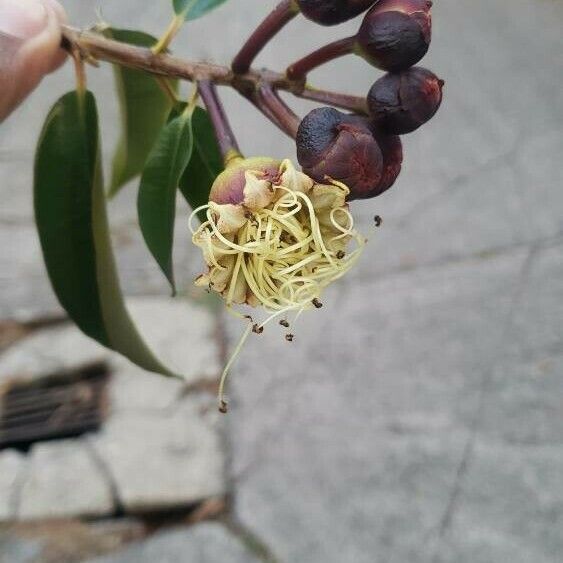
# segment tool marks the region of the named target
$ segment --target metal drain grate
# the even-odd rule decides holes
[[[107,401],[107,386],[109,375],[107,368],[101,364],[77,372],[55,376],[31,383],[16,382],[0,390],[0,449],[8,447],[26,448],[35,442],[76,436],[98,430],[105,417]]]

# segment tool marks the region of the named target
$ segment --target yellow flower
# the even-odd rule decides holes
[[[326,184],[317,184],[310,177],[296,170],[290,160],[279,162],[269,159],[247,159],[236,163],[221,174],[216,181],[211,192],[209,204],[194,211],[190,220],[194,245],[201,248],[208,270],[196,279],[196,285],[205,287],[222,295],[229,309],[234,305],[246,305],[263,308],[269,315],[259,324],[252,325],[253,319],[235,353],[239,351],[252,328],[258,333],[274,318],[282,316],[281,325],[288,327],[287,315],[294,312],[298,315],[306,309],[322,306],[320,299],[325,288],[346,273],[358,259],[365,244],[364,238],[357,233],[346,200],[349,190],[344,184],[328,179]],[[191,226],[195,214],[205,209],[206,220],[197,228]],[[222,410],[226,410],[226,403],[222,398]]]

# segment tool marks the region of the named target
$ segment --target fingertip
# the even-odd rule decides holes
[[[37,35],[26,42],[22,47],[18,55],[22,66],[27,68],[31,75],[36,75],[39,80],[45,75],[50,73],[59,68],[66,58],[66,53],[61,47],[61,23],[67,19],[61,6],[56,7],[58,3],[53,0],[41,0],[47,13],[47,22],[43,30]]]
[[[66,16],[61,6],[54,0],[0,0],[0,31],[7,38],[12,38],[13,54],[3,62],[0,58],[0,122],[16,108],[39,83],[45,75],[57,69],[64,61],[67,55],[61,48],[61,24],[66,21]],[[34,16],[26,20],[28,11]],[[42,13],[44,19],[40,22]]]
[[[47,10],[50,14],[49,23],[52,27],[52,33],[56,35],[56,44],[58,45],[58,49],[54,52],[50,63],[47,68],[46,73],[51,73],[60,68],[67,58],[67,54],[65,50],[60,47],[61,37],[61,31],[60,26],[68,22],[68,19],[65,10],[57,0],[42,0]]]
[[[56,0],[42,0],[45,6],[52,9],[58,19],[60,24],[64,24],[68,22],[68,18],[66,13],[64,9],[60,3]]]

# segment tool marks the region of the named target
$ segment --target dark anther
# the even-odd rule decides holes
[[[336,255],[337,258],[339,259],[343,259],[345,256],[346,255],[344,251],[343,250],[339,250]]]
[[[264,327],[257,324],[254,324],[252,328],[252,332],[256,334],[262,334],[264,330]]]
[[[280,236],[280,241],[286,244],[290,245],[295,243],[296,241],[294,237],[285,231],[283,231]]]
[[[288,335],[287,333],[285,337],[288,342],[292,342],[294,339],[294,335],[289,333]]]
[[[219,408],[219,412],[223,413],[221,414],[226,414],[228,411],[228,405],[226,401],[222,400],[221,400]]]
[[[286,328],[288,328],[290,326],[288,321],[286,320],[282,320],[278,323],[282,326]]]
[[[374,218],[375,225],[376,227],[380,227],[382,225],[383,221],[382,217],[378,215],[377,214]]]
[[[316,298],[315,297],[312,301],[313,304],[315,308],[319,309],[323,307],[323,304]]]

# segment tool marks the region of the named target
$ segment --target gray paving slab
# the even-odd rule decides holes
[[[486,399],[486,410],[483,414],[480,430],[490,440],[501,440],[514,445],[531,446],[563,446],[563,342],[563,241],[556,245],[550,245],[538,249],[533,260],[533,270],[522,296],[520,304],[514,313],[504,353],[491,375],[491,381]]]
[[[253,555],[236,536],[232,534],[223,526],[217,523],[205,523],[189,528],[171,530],[157,534],[148,540],[114,555],[89,560],[89,563],[152,563],[156,562],[167,563],[191,562],[196,563],[216,563],[220,561],[226,563],[257,563],[261,560]]]
[[[214,337],[216,326],[215,316],[210,310],[187,299],[174,300],[164,297],[129,298],[127,307],[144,337],[155,352],[170,368],[183,376],[184,381],[167,379],[145,372],[121,356],[106,349],[86,336],[71,323],[67,323],[33,333],[16,344],[0,357],[0,384],[15,380],[36,380],[59,373],[74,372],[94,365],[105,364],[112,374],[111,396],[114,409],[162,408],[178,396],[184,383],[191,384],[216,380],[221,369],[219,347]],[[190,347],[186,348],[186,342],[190,342]]]
[[[352,282],[334,290],[319,315],[310,313],[295,328],[296,339],[290,346],[276,327],[253,340],[242,355],[232,383],[233,415],[232,444],[236,486],[235,510],[242,521],[266,541],[282,561],[387,562],[422,561],[420,554],[439,527],[454,485],[458,467],[481,396],[483,382],[501,346],[506,322],[528,253],[517,252],[513,255],[397,275],[369,283]]]
[[[563,496],[563,449],[558,445],[553,446],[533,445],[524,447],[478,438],[468,473],[464,480],[452,523],[432,561],[444,563],[454,561],[478,563],[503,561],[554,563],[560,560],[563,547],[563,539],[561,535]]]
[[[17,491],[25,474],[27,465],[26,460],[23,455],[15,450],[8,449],[0,452],[0,521],[4,521],[15,518],[17,507]]]
[[[512,317],[498,361],[491,372],[481,406],[458,478],[459,496],[452,505],[436,552],[436,560],[448,560],[456,553],[464,554],[462,560],[483,560],[487,552],[496,560],[509,560],[512,553],[517,560],[557,561],[563,549],[561,533],[563,456],[562,411],[563,321],[561,276],[563,272],[563,243],[537,248],[530,262],[530,273]]]
[[[77,516],[110,516],[114,511],[116,501],[110,489],[113,485],[118,498],[127,511],[143,511],[182,507],[209,497],[220,496],[226,492],[223,445],[213,416],[205,414],[213,404],[207,396],[185,395],[186,385],[210,384],[217,379],[220,368],[220,349],[214,335],[216,324],[214,316],[208,309],[185,300],[179,301],[154,297],[129,300],[132,315],[155,350],[172,368],[184,375],[185,381],[174,380],[145,372],[120,356],[101,347],[69,323],[39,331],[17,343],[0,357],[0,387],[14,381],[37,381],[56,374],[73,373],[95,365],[106,365],[110,374],[107,399],[108,420],[95,437],[61,442],[56,441],[35,445],[27,458],[12,451],[0,452],[0,521],[12,520],[16,515],[21,520]]]
[[[201,402],[187,400],[167,414],[155,414],[150,412],[115,414],[104,426],[100,432],[91,438],[90,442],[112,477],[122,505],[128,512],[146,512],[186,507],[211,497],[223,496],[226,492],[225,454],[220,436],[212,419],[204,416],[205,410],[210,410],[210,400]]]
[[[58,440],[58,441],[35,445],[30,453],[29,466],[20,490],[17,514],[19,520],[29,520],[47,518],[60,518],[76,516],[89,517],[103,516],[113,513],[115,507],[110,484],[99,468],[89,449],[79,440]]]
[[[41,542],[37,540],[29,540],[18,538],[9,534],[0,533],[0,563],[34,563],[41,555],[43,546]]]

